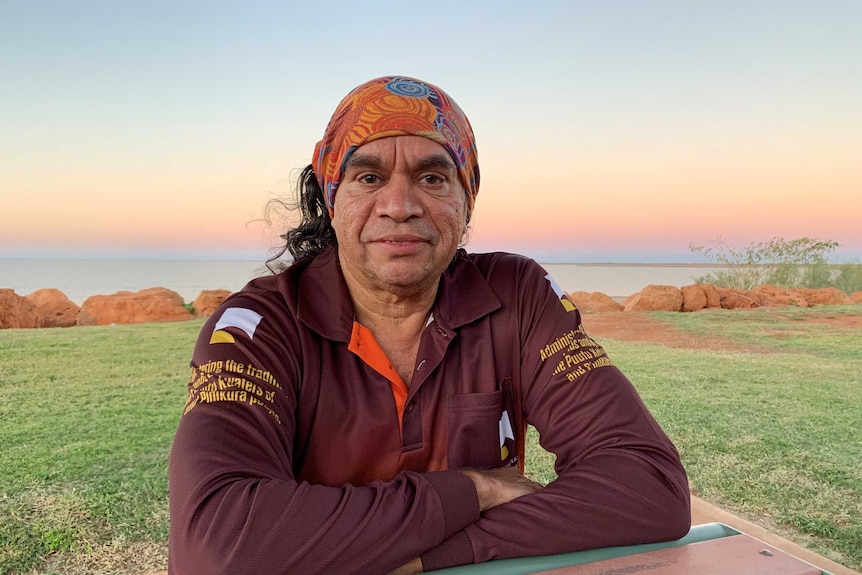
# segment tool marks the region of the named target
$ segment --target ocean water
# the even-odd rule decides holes
[[[90,296],[111,294],[121,291],[136,291],[152,287],[165,287],[176,291],[188,302],[192,302],[203,289],[226,289],[238,292],[251,278],[268,273],[262,261],[104,260],[0,259],[0,288],[12,288],[21,296],[43,288],[55,288],[64,292],[68,298],[80,305]]]
[[[571,293],[575,291],[600,292],[615,298],[623,298],[640,291],[649,284],[681,287],[695,283],[695,279],[709,273],[715,266],[696,264],[586,264],[570,263],[568,264],[542,264],[564,291]]]
[[[262,261],[97,260],[0,259],[0,288],[10,288],[22,296],[43,288],[55,288],[64,292],[71,300],[80,305],[91,295],[110,294],[120,291],[134,291],[157,286],[169,288],[179,293],[185,301],[192,302],[203,289],[225,289],[237,292],[252,278],[269,273]],[[638,264],[554,264],[542,264],[565,291],[600,291],[612,297],[622,298],[637,292],[649,284],[672,285],[679,287],[693,283],[695,278],[709,272],[711,267],[698,265]]]

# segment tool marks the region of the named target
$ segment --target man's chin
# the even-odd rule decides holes
[[[377,285],[382,288],[391,291],[422,291],[437,283],[441,274],[428,266],[424,266],[408,262],[390,262],[381,266],[372,273]]]

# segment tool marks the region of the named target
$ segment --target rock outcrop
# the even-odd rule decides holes
[[[707,308],[721,308],[721,295],[717,288],[712,284],[702,284],[703,289],[707,299]]]
[[[217,289],[215,290],[203,290],[193,302],[194,314],[201,317],[207,317],[213,314],[216,310],[232,292],[224,289]]]
[[[12,289],[4,288],[0,290],[0,329],[34,328],[39,327],[39,319],[36,310],[36,305],[24,297],[19,295]]]
[[[683,295],[683,304],[682,311],[687,312],[695,311],[712,308],[721,308],[721,295],[717,287],[711,284],[692,284],[680,288]]]
[[[720,307],[724,309],[748,309],[764,306],[764,300],[763,296],[754,291],[742,290],[737,290],[726,288],[716,288],[720,296]]]
[[[88,298],[80,308],[58,289],[40,289],[26,296],[20,296],[11,289],[0,289],[0,329],[10,328],[61,327],[175,321],[189,320],[195,316],[208,318],[232,293],[224,289],[202,290],[192,305],[194,314],[188,308],[179,294],[166,288],[157,287],[134,292],[123,291],[110,295],[98,295]],[[628,311],[695,311],[712,308],[735,309],[746,309],[764,306],[798,306],[862,304],[862,290],[849,295],[836,288],[809,289],[805,288],[788,289],[767,285],[760,285],[751,290],[739,290],[715,287],[711,284],[692,284],[681,288],[665,285],[649,285],[639,292],[628,297],[622,305],[604,293],[579,291],[572,292],[566,295],[583,313],[594,313]]]
[[[601,292],[595,292],[576,291],[566,295],[583,313],[606,312],[613,311],[618,312],[623,310],[623,306],[619,303],[609,296]]]
[[[625,300],[624,307],[624,311],[681,311],[683,307],[683,295],[680,289],[674,286],[650,284],[639,292],[630,296]]]
[[[818,305],[844,305],[853,303],[852,298],[839,289],[833,287],[816,289],[806,288],[782,288],[769,285],[760,285],[751,290],[763,298],[763,305],[791,305],[801,307],[810,307]]]
[[[849,296],[835,287],[817,289],[799,288],[791,289],[765,285],[757,286],[751,290],[742,290],[716,287],[710,284],[693,284],[680,288],[682,300],[681,311],[695,311],[708,308],[739,309],[746,309],[764,306],[786,306],[809,307],[817,305],[842,305],[862,302],[862,292]],[[676,304],[675,295],[671,286],[650,286],[626,299],[624,311],[674,311]]]
[[[78,318],[78,325],[96,325],[127,324],[190,320],[193,316],[185,306],[182,297],[174,291],[161,287],[156,287],[134,292],[123,291],[110,295],[93,295],[84,302]]]
[[[708,304],[708,301],[706,293],[702,284],[694,284],[681,287],[680,290],[683,297],[682,311],[689,312],[698,311],[707,308]]]
[[[839,289],[834,287],[815,289],[801,288],[795,291],[799,292],[811,305],[839,305],[852,304],[853,300],[845,293]]]
[[[70,327],[77,324],[80,307],[69,299],[61,290],[48,288],[36,291],[24,297],[35,305],[39,323],[39,327]]]
[[[752,291],[761,297],[764,305],[810,307],[809,301],[800,293],[800,290],[776,287],[769,285],[760,285],[755,287]]]

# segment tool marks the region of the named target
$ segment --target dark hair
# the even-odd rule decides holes
[[[299,212],[300,219],[299,224],[279,236],[286,242],[277,253],[266,261],[267,266],[274,274],[288,267],[284,263],[278,261],[288,251],[292,257],[292,263],[314,258],[329,246],[336,244],[336,237],[326,203],[312,166],[308,165],[301,171],[296,187],[296,196],[293,203],[287,204],[281,200],[270,200],[269,208],[273,208],[273,201],[279,207]]]

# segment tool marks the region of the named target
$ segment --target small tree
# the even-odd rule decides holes
[[[817,288],[831,285],[831,271],[828,266],[828,257],[841,245],[837,242],[832,240],[820,240],[807,237],[793,240],[785,240],[781,238],[773,238],[767,242],[754,244],[754,248],[763,252],[765,261],[769,262],[765,276],[765,282],[780,287],[808,287]]]
[[[776,237],[766,242],[753,242],[738,250],[719,236],[703,245],[690,244],[691,252],[702,254],[708,262],[723,267],[697,279],[697,283],[712,283],[721,287],[749,290],[758,285],[766,283],[781,287],[823,287],[835,285],[835,272],[828,262],[828,257],[840,246],[839,242],[806,237],[792,240]]]
[[[735,289],[748,290],[761,283],[763,272],[761,267],[764,263],[760,253],[752,249],[751,245],[747,248],[737,249],[719,236],[714,239],[708,240],[705,245],[690,244],[690,251],[701,254],[707,262],[721,267],[704,276],[696,278],[696,283],[710,283],[717,286]]]

